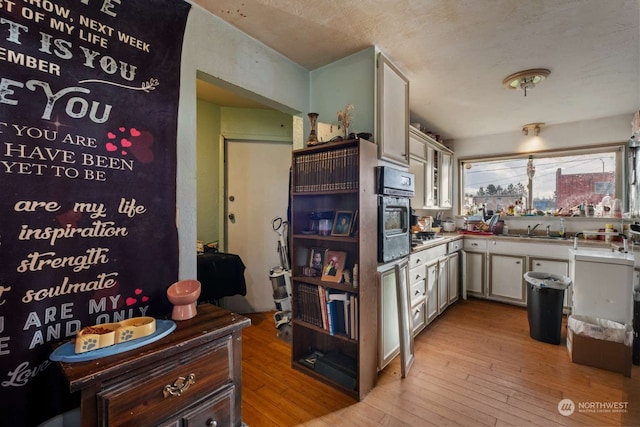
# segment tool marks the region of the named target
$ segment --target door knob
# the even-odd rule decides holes
[[[233,223],[235,223],[235,215],[234,213],[230,213],[228,216],[229,220]]]

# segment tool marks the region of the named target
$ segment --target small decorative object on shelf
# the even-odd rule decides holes
[[[310,120],[310,126],[311,128],[309,136],[307,140],[307,146],[311,146],[318,145],[319,143],[317,136],[317,119],[319,115],[318,113],[309,113],[308,116]]]
[[[344,138],[348,140],[349,134],[349,128],[351,123],[352,115],[354,108],[353,104],[347,104],[344,111],[339,109],[337,113],[338,117],[338,120],[343,128],[344,134]]]

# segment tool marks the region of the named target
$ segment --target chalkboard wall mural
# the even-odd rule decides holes
[[[171,311],[165,290],[177,279],[178,261],[175,203],[177,112],[182,41],[190,4],[180,0],[0,0],[0,403],[1,423],[8,425],[32,425],[75,403],[75,396],[68,396],[58,368],[47,360],[54,343],[72,339],[81,327],[139,316],[161,316]]]

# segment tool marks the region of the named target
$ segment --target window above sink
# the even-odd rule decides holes
[[[461,159],[459,166],[461,173],[461,186],[460,215],[476,215],[484,209],[487,214],[494,212],[504,212],[509,215],[530,214],[557,214],[570,216],[579,208],[584,209],[587,216],[605,216],[609,207],[608,200],[618,197],[623,198],[624,145],[618,144],[594,149],[586,149],[525,154],[487,158]]]

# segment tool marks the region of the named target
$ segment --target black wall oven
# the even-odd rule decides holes
[[[376,167],[378,202],[378,261],[384,263],[399,259],[409,255],[411,248],[411,237],[410,222],[411,214],[410,199],[415,193],[414,175],[409,172],[385,166]]]

